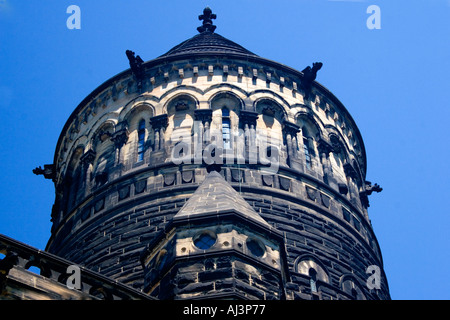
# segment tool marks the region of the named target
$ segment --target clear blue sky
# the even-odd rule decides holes
[[[277,61],[300,70],[316,61],[325,63],[317,80],[331,91],[342,101],[354,118],[364,138],[368,160],[367,180],[380,184],[384,190],[371,196],[369,214],[382,251],[392,299],[450,299],[449,208],[449,166],[450,148],[448,123],[450,119],[450,0],[442,0],[330,1],[324,0],[211,0],[207,1],[81,0],[44,0],[38,1],[0,0],[0,154],[2,168],[0,190],[0,233],[44,250],[50,234],[50,212],[55,197],[52,182],[31,173],[36,166],[52,163],[56,143],[65,121],[85,96],[106,80],[129,67],[124,50],[132,49],[146,61],[155,58],[179,43],[197,34],[198,16],[208,4],[216,15],[217,32],[263,57]],[[66,25],[68,5],[77,4],[81,10],[81,30],[69,30]],[[369,30],[366,25],[368,5],[377,4],[381,11],[381,29]]]

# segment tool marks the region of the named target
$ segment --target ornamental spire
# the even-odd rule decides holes
[[[216,26],[212,24],[212,19],[216,19],[216,14],[213,14],[211,8],[207,7],[203,10],[203,14],[199,16],[199,20],[203,20],[203,22],[202,26],[198,27],[197,29],[200,33],[207,32],[205,31],[213,32],[216,28]]]

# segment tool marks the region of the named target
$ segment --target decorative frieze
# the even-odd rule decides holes
[[[147,184],[147,179],[142,179],[134,183],[135,190],[135,194],[139,194],[144,192],[146,190]]]
[[[174,173],[168,173],[164,174],[164,186],[171,186],[175,184],[176,182],[176,174]]]
[[[119,200],[122,200],[128,198],[130,195],[130,185],[126,185],[128,186],[121,187],[119,188],[118,193]]]

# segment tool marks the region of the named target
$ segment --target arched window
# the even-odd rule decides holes
[[[143,119],[141,120],[140,121],[138,127],[138,161],[142,161],[144,160],[145,146],[145,120]]]
[[[259,115],[256,121],[257,128],[262,129],[256,137],[257,144],[269,144],[276,147],[281,151],[283,147],[283,127],[282,123],[285,116],[283,107],[274,101],[269,99],[264,98],[256,102],[255,110]]]
[[[341,283],[341,287],[343,291],[347,293],[352,299],[357,300],[366,300],[366,298],[360,286],[355,279],[351,276],[345,276],[342,281]]]
[[[222,133],[223,145],[223,149],[231,149],[231,127],[230,116],[230,112],[228,108],[224,107],[222,110]]]
[[[318,298],[317,294],[319,293],[320,289],[321,283],[329,283],[329,278],[327,273],[323,266],[316,259],[306,256],[297,263],[296,270],[299,274],[303,274],[305,276],[309,277],[309,281],[310,289],[311,293],[316,294],[315,298]]]
[[[346,178],[344,170],[344,164],[346,161],[346,149],[343,142],[339,138],[336,134],[333,133],[329,135],[331,143],[333,147],[333,151],[330,156],[331,170],[332,168],[334,178],[338,180],[339,183],[346,182]]]
[[[102,143],[102,145],[98,149],[99,157],[96,159],[93,171],[92,172],[92,178],[94,182],[94,189],[104,185],[108,182],[109,174],[110,169],[113,167],[115,160],[115,147],[112,141],[109,140]]]

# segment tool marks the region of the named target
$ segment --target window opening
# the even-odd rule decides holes
[[[306,165],[308,169],[311,169],[312,165],[312,159],[313,151],[311,146],[311,142],[308,134],[305,128],[302,129],[303,141],[303,147],[305,158]]]
[[[216,240],[214,237],[207,233],[203,233],[196,239],[194,241],[195,246],[200,249],[205,250],[206,250],[212,247],[216,241]]]
[[[230,149],[231,147],[231,127],[230,114],[229,109],[225,107],[225,108],[222,109],[222,128],[223,148],[226,149]]]
[[[261,257],[264,255],[265,251],[261,244],[256,241],[257,240],[251,239],[246,242],[247,247],[252,254],[257,257]]]
[[[310,280],[310,286],[311,292],[316,293],[317,291],[317,273],[315,269],[311,268],[310,268],[309,272]]]
[[[145,144],[145,120],[142,119],[139,123],[138,132],[138,161],[142,161],[144,160]]]

